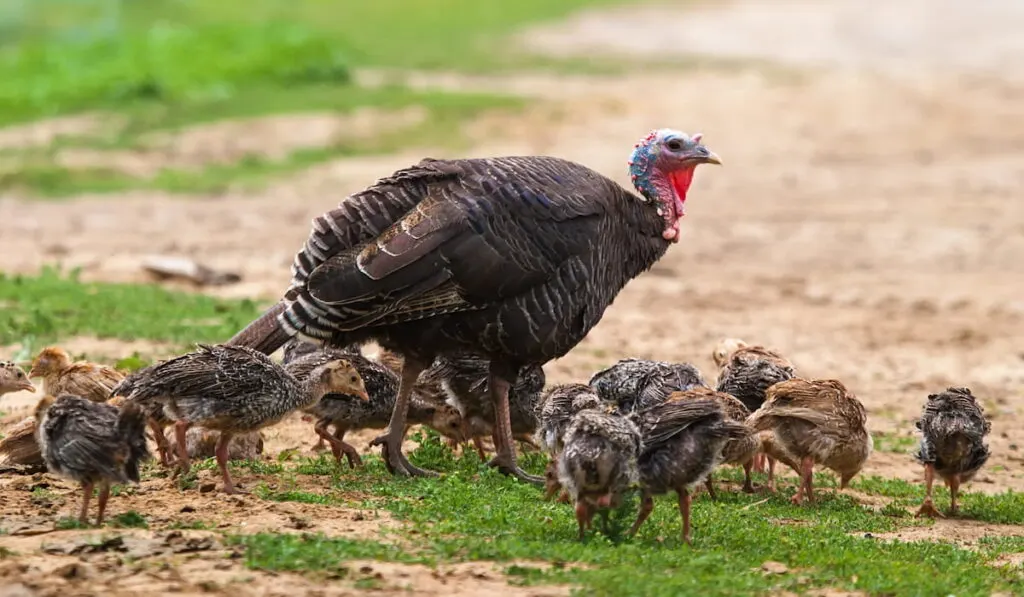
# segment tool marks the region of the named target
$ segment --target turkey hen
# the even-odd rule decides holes
[[[951,499],[950,513],[956,514],[958,510],[957,498],[960,484],[971,480],[987,461],[990,453],[983,439],[991,430],[991,423],[986,419],[983,409],[968,388],[949,387],[945,392],[929,395],[921,419],[915,424],[922,434],[920,447],[916,457],[925,467],[926,498],[916,516],[942,516],[935,507],[932,498],[932,484],[936,473],[942,478],[950,489]]]
[[[433,474],[412,466],[401,451],[408,399],[419,375],[437,356],[475,354],[489,360],[488,392],[495,407],[496,455],[489,464],[508,474],[539,484],[542,479],[528,475],[517,466],[509,417],[508,393],[521,368],[563,356],[584,338],[627,282],[653,266],[678,239],[688,191],[697,165],[722,162],[701,143],[701,136],[660,128],[637,143],[629,162],[632,182],[641,195],[632,194],[612,180],[580,164],[554,157],[528,156],[446,160],[427,159],[380,180],[314,220],[310,237],[293,262],[291,284],[280,301],[228,342],[271,353],[293,336],[336,347],[371,340],[404,356],[399,395],[386,433],[374,439],[392,473]]]

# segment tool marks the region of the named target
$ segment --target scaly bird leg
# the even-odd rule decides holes
[[[690,519],[691,499],[690,493],[684,488],[680,488],[677,492],[679,496],[679,508],[682,520],[682,540],[688,545],[692,545],[691,540],[691,523]]]
[[[959,475],[954,475],[948,479],[947,483],[950,489],[951,497],[951,504],[950,515],[957,515],[959,511],[959,506],[957,501],[960,484],[960,479]]]
[[[814,459],[811,457],[804,457],[802,464],[803,472],[802,476],[804,481],[807,498],[810,503],[815,503],[815,499],[813,491],[813,475]]]
[[[94,484],[90,482],[82,483],[83,499],[79,519],[79,523],[83,525],[88,525],[88,508],[93,492]]]
[[[628,532],[627,535],[631,537],[636,535],[637,531],[650,515],[653,509],[654,504],[652,496],[644,493],[642,500],[640,509],[636,520]]]
[[[591,515],[589,508],[585,502],[581,501],[576,504],[575,511],[576,517],[578,524],[578,540],[582,541],[585,536],[585,532],[589,526]]]
[[[149,425],[151,430],[156,444],[161,465],[168,469],[172,464],[170,453],[170,447],[165,434],[163,426],[154,419],[149,419]]]
[[[764,473],[766,466],[766,453],[759,451],[754,455],[753,466],[753,470],[758,473]]]
[[[336,425],[335,433],[332,435],[328,429],[331,421],[324,419],[319,419],[314,428],[319,437],[330,445],[331,450],[339,465],[341,464],[343,454],[351,468],[362,467],[363,465],[360,455],[355,447],[343,441],[343,437],[347,430],[344,426]]]
[[[190,470],[190,461],[187,448],[187,443],[186,439],[187,433],[190,423],[186,421],[177,421],[175,424],[175,434],[177,446],[178,456],[179,473],[184,474],[188,474]]]
[[[717,496],[714,488],[713,475],[709,474],[705,482],[708,493],[712,500],[716,500]]]
[[[755,490],[752,481],[752,471],[754,459],[750,459],[742,465],[744,470],[744,483],[742,489],[743,492],[748,493],[754,493]]]
[[[768,474],[767,482],[765,488],[770,492],[776,492],[775,480],[774,476],[776,460],[770,456],[766,455]]]
[[[545,483],[542,477],[531,475],[520,469],[517,465],[513,434],[511,426],[508,394],[512,383],[500,374],[493,361],[488,379],[488,386],[495,409],[495,435],[494,433],[496,455],[487,465],[496,467],[504,474],[514,476],[523,481],[541,486]]]
[[[215,455],[218,466],[221,472],[224,485],[223,490],[225,494],[246,494],[247,492],[237,489],[234,485],[228,470],[229,452],[229,446],[232,439],[232,434],[227,432],[221,432],[215,448]]]
[[[390,473],[407,476],[439,476],[435,472],[421,469],[412,465],[404,455],[401,450],[405,432],[408,407],[413,387],[425,366],[417,360],[406,357],[403,366],[399,391],[389,424],[386,432],[372,440],[371,446],[381,445],[382,449],[382,457]]]
[[[934,507],[932,495],[934,478],[934,466],[931,464],[924,464],[924,473],[926,489],[926,496],[924,502],[914,517],[928,516],[932,518],[944,516]]]
[[[482,438],[479,436],[474,436],[472,440],[477,453],[479,457],[481,462],[486,462],[486,452],[484,447]]]
[[[110,482],[105,480],[101,483],[98,501],[98,511],[97,526],[102,526],[107,503],[110,495],[110,488],[111,490]]]

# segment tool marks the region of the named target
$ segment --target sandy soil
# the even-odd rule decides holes
[[[629,48],[628,57],[665,59],[695,53],[751,62],[646,71],[623,76],[550,76],[531,74],[510,78],[412,75],[423,86],[501,89],[539,98],[534,108],[520,114],[489,114],[467,128],[477,154],[551,153],[583,162],[626,184],[625,161],[633,142],[660,125],[701,132],[726,163],[722,168],[705,167],[696,177],[682,239],[653,271],[631,283],[606,313],[604,320],[572,354],[545,367],[552,382],[587,378],[594,370],[626,355],[692,361],[714,378],[710,356],[714,343],[725,335],[775,346],[789,355],[806,376],[842,378],[865,401],[874,432],[908,434],[927,394],[953,384],[970,386],[981,396],[993,421],[993,458],[969,489],[988,492],[1024,489],[1024,419],[1018,419],[1024,390],[1024,49],[1017,33],[1024,17],[1018,2],[990,0],[970,3],[877,2],[874,10],[853,10],[853,0],[787,2],[786,9],[769,13],[753,0],[701,4],[691,10],[664,7],[590,13],[558,26],[546,26],[521,36],[526,44],[563,55]],[[0,200],[0,270],[31,271],[56,261],[84,267],[84,277],[107,280],[145,280],[139,264],[146,253],[201,257],[208,265],[241,272],[244,282],[213,291],[228,296],[274,296],[286,286],[291,257],[305,238],[312,217],[339,202],[345,194],[425,155],[444,156],[428,150],[326,163],[257,195],[181,198],[145,193],[81,198],[70,204]],[[921,473],[908,454],[877,452],[864,472],[920,481]],[[269,442],[274,445],[310,445],[309,432],[294,424],[294,435]],[[158,490],[144,490],[131,498],[148,512],[161,498]],[[941,533],[968,533],[971,521],[942,521]],[[26,515],[46,517],[37,506],[24,505]],[[293,434],[291,425],[271,433]]]

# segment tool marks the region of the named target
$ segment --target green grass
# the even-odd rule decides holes
[[[745,595],[787,590],[799,593],[825,587],[879,594],[920,595],[987,595],[996,590],[1024,591],[1024,575],[1020,569],[985,565],[1000,555],[1024,550],[1020,539],[989,539],[976,551],[946,543],[884,541],[874,536],[906,526],[933,524],[907,516],[897,517],[862,506],[849,496],[821,489],[817,505],[800,507],[790,505],[791,485],[776,496],[746,495],[734,491],[740,472],[724,468],[716,476],[733,484],[733,491],[720,490],[717,502],[702,493],[694,499],[694,547],[688,547],[679,540],[680,522],[673,495],[659,498],[653,515],[632,541],[617,531],[607,535],[591,532],[583,543],[577,541],[572,506],[542,501],[538,489],[513,481],[484,467],[474,455],[458,459],[433,439],[411,456],[416,463],[446,472],[440,479],[394,479],[375,456],[368,457],[365,471],[334,466],[329,457],[304,460],[294,472],[331,476],[331,489],[318,492],[262,488],[260,498],[386,510],[408,525],[376,541],[306,536],[261,534],[233,539],[246,547],[246,565],[256,569],[339,572],[346,560],[366,558],[431,565],[469,560],[549,562],[551,569],[508,565],[509,582],[528,584],[573,583],[582,595]],[[964,495],[964,516],[988,522],[1024,521],[1024,500],[1020,494],[992,496],[971,493]],[[898,480],[877,487],[894,500],[923,498],[922,488]],[[783,574],[765,574],[760,565],[769,560],[783,563],[790,570]],[[531,456],[526,467],[536,472],[544,462]],[[829,476],[819,476],[824,487]]]
[[[155,189],[184,193],[214,193],[237,188],[258,189],[271,180],[339,156],[393,151],[400,148],[460,145],[459,123],[483,110],[519,105],[514,99],[480,94],[416,91],[400,87],[365,89],[352,82],[352,67],[437,68],[493,72],[495,68],[535,66],[546,62],[522,55],[506,37],[525,25],[562,17],[582,8],[626,2],[631,0],[526,0],[514,3],[497,0],[384,0],[364,3],[305,0],[283,3],[271,0],[208,2],[197,0],[80,0],[42,0],[0,10],[0,19],[9,24],[0,40],[0,125],[86,111],[124,116],[100,127],[97,133],[62,138],[45,148],[0,150],[0,191],[16,190],[28,196],[61,197],[84,193]],[[148,178],[117,169],[66,167],[57,158],[57,152],[71,144],[97,151],[114,148],[138,150],[150,133],[221,119],[317,110],[344,113],[365,105],[395,109],[415,105],[428,109],[426,122],[371,139],[343,141],[327,146],[300,150],[275,161],[251,155],[193,170],[169,167]]]
[[[0,345],[22,342],[37,348],[46,343],[58,341],[62,338],[85,335],[126,340],[145,339],[185,346],[195,342],[217,342],[224,341],[259,315],[261,309],[251,300],[228,301],[201,295],[168,291],[155,285],[139,285],[79,282],[74,274],[63,276],[50,268],[37,276],[0,275]]]

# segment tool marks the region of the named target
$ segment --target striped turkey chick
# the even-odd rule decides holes
[[[584,410],[598,408],[611,403],[602,403],[595,390],[589,385],[576,383],[554,385],[543,392],[537,409],[538,427],[535,439],[551,458],[545,476],[545,499],[550,499],[562,488],[558,478],[557,469],[558,457],[564,446],[564,438],[568,425],[576,414]],[[569,501],[568,493],[563,490],[558,501]]]
[[[795,375],[795,369],[790,361],[779,353],[759,345],[753,346],[739,339],[729,338],[721,341],[714,350],[712,356],[719,370],[716,390],[730,394],[739,399],[750,412],[754,412],[764,403],[767,389],[776,383],[790,379]],[[760,472],[765,470],[764,454],[759,454],[755,457],[754,470]],[[770,478],[774,475],[774,462],[769,455],[767,464]]]
[[[237,493],[227,468],[229,443],[235,435],[253,432],[277,423],[293,412],[311,405],[330,392],[340,392],[368,399],[362,380],[354,366],[346,360],[332,360],[314,369],[307,379],[301,381],[261,353],[244,347],[200,344],[196,351],[165,361],[145,370],[142,377],[132,382],[133,390],[126,398],[143,403],[154,402],[161,404],[167,417],[174,419],[179,469],[186,474],[190,468],[187,448],[187,430],[194,425],[221,432],[215,452],[224,483],[224,493]]]
[[[496,414],[487,384],[490,364],[486,358],[470,355],[453,357],[440,357],[420,375],[420,380],[427,383],[439,383],[445,394],[447,403],[458,410],[464,423],[464,435],[472,439],[481,461],[487,460],[481,438],[492,436],[495,428]],[[513,437],[520,442],[531,443],[538,424],[536,411],[546,379],[543,369],[540,365],[529,365],[521,368],[509,391],[509,418]]]
[[[746,421],[750,414],[749,410],[737,399],[731,395],[706,388],[697,387],[691,390],[674,394],[674,398],[679,400],[708,399],[714,400],[720,404],[727,419],[744,426],[746,433],[741,436],[730,439],[723,448],[721,464],[730,464],[742,466],[744,472],[744,480],[743,491],[749,493],[754,491],[751,475],[754,458],[760,447],[760,440],[757,434],[750,428],[746,426]],[[709,494],[714,500],[716,496],[713,484],[712,473],[709,473],[705,482]]]
[[[100,484],[97,525],[102,525],[111,484],[139,483],[139,464],[149,458],[145,435],[145,415],[137,405],[128,403],[119,408],[114,405],[90,401],[77,396],[63,395],[56,398],[47,395],[36,406],[37,440],[48,469],[52,473],[80,483],[83,491],[83,499],[79,519],[80,523],[87,524],[89,502],[96,484]]]
[[[691,541],[690,519],[691,493],[694,486],[705,480],[722,460],[724,449],[731,440],[741,440],[751,432],[744,424],[730,420],[721,402],[713,398],[689,395],[698,390],[674,393],[663,402],[640,411],[635,415],[644,445],[638,460],[640,481],[643,492],[640,512],[628,534],[634,535],[653,510],[653,496],[673,491],[677,492],[682,523],[682,538],[688,545]]]
[[[950,514],[956,514],[958,510],[957,498],[960,484],[971,480],[987,461],[990,453],[984,437],[991,431],[991,424],[986,418],[982,407],[968,388],[949,387],[945,392],[929,395],[921,418],[916,424],[922,435],[919,450],[916,455],[917,460],[923,464],[925,472],[926,498],[916,516],[941,516],[932,500],[932,487],[934,475],[938,474],[949,488],[951,495]]]
[[[621,413],[629,413],[639,411],[664,401],[673,392],[684,391],[697,387],[709,387],[700,371],[694,366],[688,363],[676,363],[634,358],[626,358],[605,369],[594,374],[588,384],[595,388],[602,400],[616,403]]]
[[[6,394],[23,391],[35,392],[35,388],[24,371],[13,362],[0,360],[0,397]]]
[[[348,353],[345,358],[354,366],[363,380],[368,399],[343,392],[331,392],[302,410],[317,420],[314,429],[319,437],[327,442],[338,462],[344,456],[351,467],[362,466],[362,461],[357,449],[344,441],[344,435],[349,431],[364,429],[382,429],[387,427],[399,390],[399,378],[396,372],[401,370],[401,358],[387,351],[382,351],[376,362],[357,353]],[[462,441],[462,419],[456,410],[443,402],[443,389],[425,382],[421,379],[414,387],[411,395],[406,425],[422,424],[434,429],[446,437]],[[342,354],[329,348],[318,352],[310,352],[286,364],[285,369],[300,380],[306,379],[310,372],[323,363],[338,357]]]
[[[641,445],[640,431],[633,422],[624,416],[595,409],[586,409],[575,414],[567,427],[564,437],[564,447],[557,458],[557,470],[560,483],[566,489],[574,504],[581,541],[590,526],[595,513],[617,507],[621,501],[623,492],[638,480],[637,459]]]
[[[794,378],[774,385],[768,389],[766,402],[748,418],[748,424],[759,434],[763,449],[767,455],[791,467],[801,478],[801,484],[792,502],[799,505],[805,495],[809,501],[814,502],[812,482],[814,464],[820,464],[840,474],[840,489],[845,489],[849,482],[862,468],[872,451],[873,442],[866,426],[867,417],[863,404],[838,380],[812,380]],[[769,476],[769,486],[773,488],[773,478]]]
[[[75,395],[96,402],[105,402],[111,395],[112,389],[124,379],[124,375],[112,367],[84,361],[73,362],[65,350],[58,347],[47,347],[40,352],[33,361],[28,377],[32,378],[41,377],[43,381],[43,391],[45,395],[58,396],[65,394]]]

